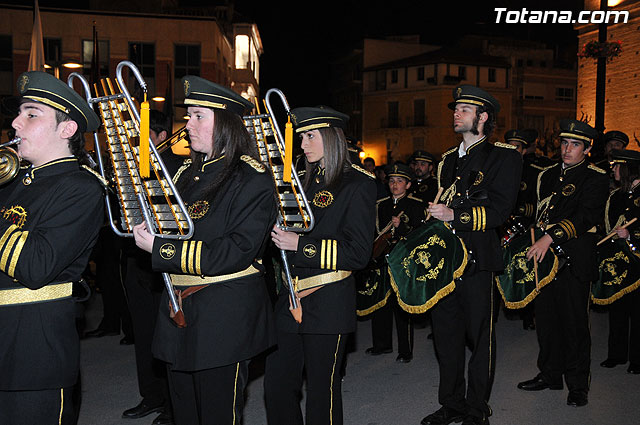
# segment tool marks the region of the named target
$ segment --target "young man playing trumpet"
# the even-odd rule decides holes
[[[79,371],[79,339],[75,323],[75,303],[72,297],[72,282],[80,280],[103,220],[103,188],[96,177],[81,165],[87,160],[82,132],[95,130],[99,123],[98,118],[87,102],[65,83],[46,73],[33,71],[22,74],[18,81],[18,89],[22,97],[18,115],[12,125],[21,141],[18,147],[18,155],[31,165],[0,190],[0,337],[0,423],[15,425],[48,424],[73,424],[75,420],[71,389],[77,380]]]

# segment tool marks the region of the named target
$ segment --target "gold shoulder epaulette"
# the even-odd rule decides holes
[[[358,171],[359,171],[373,179],[375,179],[375,175],[372,173],[355,164],[352,164],[352,167]]]
[[[189,157],[183,161],[183,163],[176,172],[172,179],[173,183],[177,183],[178,180],[182,173],[191,165],[192,161]]]
[[[306,169],[304,170],[297,171],[298,176],[300,177],[306,174]]]
[[[511,149],[516,149],[516,146],[506,143],[499,142],[495,142],[494,145],[494,146]]]
[[[540,166],[536,164],[529,163],[528,165],[533,168],[540,170],[544,170],[549,167],[546,167]]]
[[[411,194],[407,196],[408,199],[417,200],[415,201],[423,202],[423,200],[419,198],[415,197]]]
[[[593,170],[597,172],[602,174],[606,174],[607,172],[604,170],[592,164],[590,164],[589,163],[588,168]]]
[[[265,171],[265,167],[258,161],[251,157],[247,155],[241,155],[240,159],[245,162],[253,168],[258,172],[260,173],[264,173]]]
[[[386,200],[390,199],[390,196],[386,196],[388,197],[381,198],[376,201],[377,205],[378,204]]]
[[[103,177],[97,172],[91,168],[86,165],[82,165],[82,168],[89,172],[90,173],[97,178],[100,182],[105,188],[108,187],[108,183],[106,179]]]
[[[442,156],[443,158],[448,155],[452,153],[457,151],[460,148],[456,147],[454,147],[449,150],[443,153]]]

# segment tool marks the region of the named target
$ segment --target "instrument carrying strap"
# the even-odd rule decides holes
[[[183,286],[199,286],[203,285],[206,286],[210,284],[223,282],[255,274],[261,273],[259,269],[252,264],[247,268],[241,271],[223,275],[209,276],[174,274],[170,275],[173,285],[178,287]],[[257,262],[261,264],[261,261]]]
[[[298,279],[295,288],[296,292],[301,292],[309,289],[314,288],[320,287],[328,284],[340,281],[350,276],[353,272],[349,271],[338,270],[302,279]]]

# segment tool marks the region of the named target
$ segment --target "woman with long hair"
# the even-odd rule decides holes
[[[615,230],[618,237],[627,240],[636,247],[640,247],[640,223],[635,223],[625,228],[620,227],[634,218],[640,219],[640,160],[640,152],[628,150],[613,150],[611,154],[614,178],[620,186],[612,191],[607,202],[605,221],[607,233],[611,229]],[[640,292],[636,289],[609,304],[609,330],[607,359],[601,362],[601,367],[610,368],[629,362],[628,372],[634,374],[640,374]]]
[[[373,175],[350,162],[343,130],[348,119],[346,115],[326,107],[322,108],[297,108],[292,111],[292,117],[306,160],[303,185],[316,221],[311,232],[300,235],[274,227],[271,236],[276,246],[287,251],[292,274],[297,281],[296,288],[302,310],[302,321],[298,324],[289,312],[290,304],[288,291],[281,289],[275,308],[277,335],[277,349],[267,356],[265,374],[265,394],[268,423],[272,425],[302,425],[303,419],[300,403],[304,368],[307,381],[305,424],[342,424],[341,367],[344,361],[348,334],[354,332],[356,327],[355,284],[352,272],[364,268],[369,261],[375,229],[375,208],[376,188]]]
[[[249,360],[273,344],[270,304],[263,276],[262,255],[276,216],[273,182],[258,158],[256,145],[249,136],[241,118],[244,111],[253,105],[231,90],[196,76],[185,76],[183,82],[189,120],[186,127],[191,142],[192,162],[178,170],[176,187],[184,200],[194,224],[194,234],[190,240],[179,241],[153,237],[142,224],[135,227],[134,234],[138,247],[152,254],[152,266],[155,271],[170,273],[175,289],[182,291],[179,296],[187,327],[179,328],[173,321],[166,294],[161,304],[153,342],[153,354],[168,364],[168,377],[175,420],[177,424],[239,424],[242,416],[243,392],[247,382]]]

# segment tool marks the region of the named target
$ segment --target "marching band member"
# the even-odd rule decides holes
[[[591,344],[588,319],[588,309],[590,294],[590,281],[597,279],[598,271],[596,256],[596,234],[589,231],[602,221],[608,189],[608,180],[605,171],[589,163],[586,156],[591,149],[591,142],[597,135],[596,131],[586,123],[572,119],[560,120],[561,162],[541,172],[538,178],[537,191],[538,208],[536,220],[545,233],[527,252],[527,258],[540,262],[548,252],[551,245],[559,246],[569,259],[556,275],[556,279],[546,285],[535,299],[536,330],[540,349],[537,363],[540,373],[533,379],[518,383],[518,388],[527,391],[563,388],[563,375],[569,389],[567,404],[574,406],[585,406],[588,402],[590,367],[590,348]]]
[[[448,105],[453,111],[453,130],[463,138],[460,145],[444,153],[438,168],[438,183],[445,190],[440,199],[441,203],[429,203],[428,211],[436,219],[450,223],[456,233],[464,242],[472,258],[471,264],[456,284],[452,293],[439,301],[431,310],[434,342],[439,364],[440,377],[438,401],[443,407],[421,420],[422,425],[443,425],[462,420],[465,425],[488,424],[491,412],[488,402],[493,380],[495,359],[494,308],[493,273],[503,269],[502,253],[496,229],[506,220],[514,207],[518,191],[522,165],[522,160],[512,146],[500,143],[491,144],[488,140],[496,124],[496,118],[500,105],[494,97],[478,87],[463,85],[453,90],[454,101]],[[468,341],[473,350],[468,365],[468,385],[465,389],[465,352]]]
[[[276,303],[277,349],[267,357],[264,382],[268,424],[273,425],[303,425],[303,414],[299,408],[304,368],[307,378],[306,411],[305,425],[343,424],[340,368],[344,361],[347,336],[356,329],[355,282],[351,271],[365,268],[370,258],[375,226],[375,204],[376,190],[373,175],[350,163],[343,131],[349,116],[328,108],[303,107],[292,110],[293,124],[302,141],[301,145],[306,158],[304,190],[311,203],[316,222],[312,232],[302,235],[273,228],[272,238],[277,247],[288,251],[292,274],[296,277],[302,311],[302,323],[296,323],[289,311],[290,302],[288,291],[282,291]]]
[[[182,291],[181,300],[186,324],[184,328],[177,327],[170,317],[167,295],[163,295],[153,343],[153,354],[168,364],[168,377],[175,420],[179,424],[238,424],[242,418],[243,392],[247,382],[249,360],[273,344],[270,304],[263,275],[261,260],[269,233],[276,217],[273,181],[258,158],[257,148],[244,126],[241,116],[252,104],[231,90],[196,76],[186,76],[182,78],[189,121],[186,128],[191,141],[192,161],[190,165],[179,170],[176,187],[184,200],[195,226],[192,239],[181,241],[153,237],[142,223],[134,228],[135,243],[143,250],[151,253],[153,270],[172,273],[173,285]]]
[[[76,305],[71,295],[73,282],[81,279],[103,221],[104,191],[100,181],[80,166],[87,163],[83,132],[96,130],[99,125],[98,117],[85,100],[66,84],[47,73],[32,70],[19,76],[18,87],[21,98],[19,112],[12,125],[21,141],[18,147],[19,156],[30,163],[29,168],[18,177],[0,189],[0,321],[0,413],[0,423],[15,425],[46,424],[76,424],[75,409],[72,388],[78,379],[80,364],[79,336],[76,327]]]
[[[611,155],[615,180],[621,185],[610,194],[605,211],[605,217],[607,230],[614,229],[619,238],[628,240],[636,247],[640,246],[640,223],[635,223],[625,228],[621,228],[622,225],[634,218],[640,219],[640,152],[629,150],[612,150]],[[609,330],[607,359],[600,363],[601,367],[610,368],[629,362],[628,372],[632,374],[640,374],[640,293],[634,288],[631,292],[612,302],[609,306]]]

